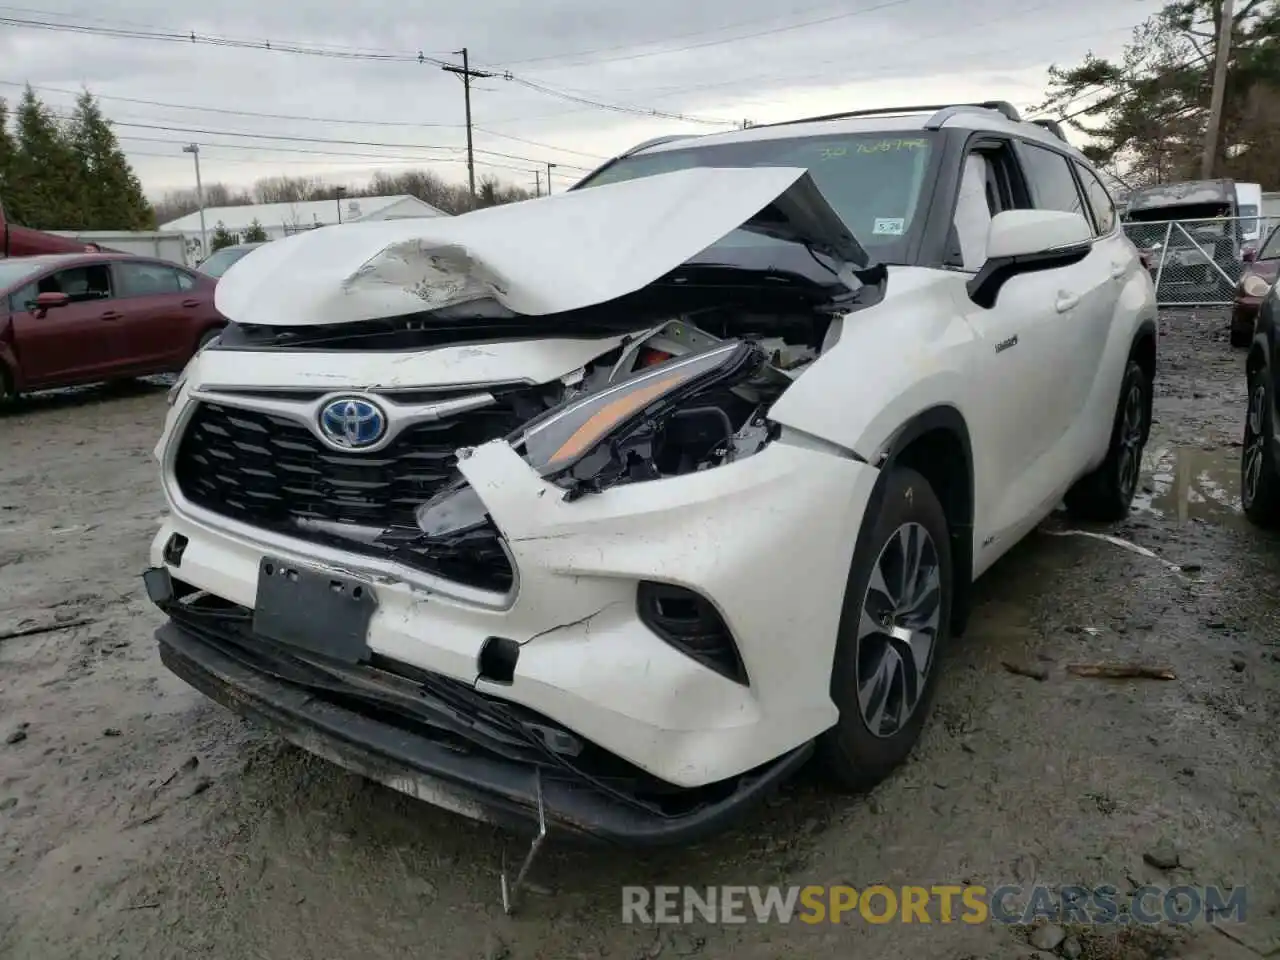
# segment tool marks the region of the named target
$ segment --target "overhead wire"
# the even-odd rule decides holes
[[[0,16],[0,24],[20,28],[80,34],[115,39],[127,39],[157,42],[201,44],[228,48],[359,61],[428,64],[439,67],[457,67],[453,62],[421,52],[415,55],[390,52],[350,52],[285,41],[256,40],[201,34],[192,31],[186,33],[136,28],[121,28],[69,22],[61,23],[52,21]],[[716,126],[733,126],[733,121],[699,117],[631,105],[616,104],[585,97],[539,82],[529,80],[506,72],[500,75],[501,79],[517,83],[548,96],[611,111]]]

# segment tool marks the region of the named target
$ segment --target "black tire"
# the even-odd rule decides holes
[[[1249,395],[1241,457],[1241,489],[1242,507],[1249,520],[1260,527],[1271,529],[1280,528],[1280,473],[1277,469],[1277,452],[1273,447],[1272,399],[1265,368],[1260,368],[1249,375]]]
[[[840,713],[838,723],[818,738],[818,760],[830,778],[844,788],[865,791],[888,776],[912,752],[929,713],[941,654],[947,643],[954,590],[949,530],[944,511],[928,481],[914,470],[894,466],[881,480],[883,495],[877,513],[865,517],[851,566],[838,631],[831,678],[831,696]],[[910,603],[894,604],[898,590],[890,586],[889,593],[873,588],[873,576],[885,583],[898,580],[904,530],[919,562],[918,596],[926,599],[912,617],[899,612]],[[875,621],[905,630],[910,623],[917,627],[908,638],[875,632],[860,638],[865,608],[876,611]],[[866,677],[871,694],[865,712],[859,693],[859,676]],[[878,731],[872,732],[877,706],[883,708]],[[923,679],[919,674],[913,652],[924,661]],[[936,572],[936,590],[927,588]],[[876,668],[888,664],[889,673]]]
[[[4,364],[0,362],[0,410],[8,409],[14,405],[18,396],[12,375]]]
[[[1142,452],[1149,434],[1152,402],[1151,385],[1141,366],[1131,359],[1127,365],[1122,382],[1106,459],[1098,468],[1078,481],[1068,492],[1065,498],[1066,505],[1073,518],[1090,521],[1112,522],[1121,520],[1128,516],[1140,477]]]
[[[1254,326],[1252,322],[1242,323],[1233,316],[1230,325],[1230,345],[1235,348],[1246,348],[1251,345],[1254,333]]]

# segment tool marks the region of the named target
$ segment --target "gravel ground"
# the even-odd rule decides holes
[[[1081,931],[1055,950],[1090,957],[1254,957],[1280,947],[1280,772],[1274,738],[1280,726],[1280,541],[1247,527],[1235,493],[1244,393],[1242,355],[1226,346],[1220,316],[1167,316],[1145,490],[1129,522],[1104,531],[1154,551],[1155,559],[1049,522],[984,577],[971,630],[951,651],[932,723],[911,762],[868,797],[843,797],[803,778],[737,831],[696,849],[633,856],[550,845],[532,873],[535,887],[520,914],[504,916],[497,891],[501,859],[522,856],[521,843],[408,799],[304,755],[203,700],[162,670],[151,634],[161,619],[143,598],[138,577],[163,503],[151,454],[164,407],[163,386],[78,391],[35,398],[0,422],[0,937],[3,958],[456,958],[804,957],[993,958],[1031,956],[1026,928],[886,924],[643,927],[619,922],[623,884],[985,883],[1248,884],[1249,921],[1229,937],[1213,930]],[[1109,681],[1072,677],[1066,664],[1115,658],[1167,665],[1177,679]],[[1157,870],[1143,856],[1171,844],[1180,865]],[[17,637],[5,633],[54,623],[61,628]]]

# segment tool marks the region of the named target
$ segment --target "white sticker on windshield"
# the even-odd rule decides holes
[[[904,218],[878,218],[874,220],[873,234],[878,235],[902,235],[904,231],[904,227],[905,223]]]

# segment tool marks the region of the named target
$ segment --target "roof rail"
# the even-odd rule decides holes
[[[1052,119],[1043,118],[1041,119],[1033,119],[1030,122],[1047,130],[1058,138],[1066,143],[1067,139],[1065,133],[1059,121]]]
[[[791,120],[764,124],[753,125],[752,129],[759,127],[772,127],[813,122],[818,122],[865,117],[904,115],[923,113],[934,113],[951,107],[953,105],[939,104],[925,104],[894,107],[872,108],[799,118]],[[996,101],[984,104],[970,104],[964,106],[1000,109]],[[1017,112],[1011,105],[1003,104],[1010,112],[1011,110],[1017,119]]]
[[[939,107],[925,124],[925,129],[933,130],[940,129],[947,120],[960,113],[976,110],[990,110],[998,112],[1010,121],[1017,123],[1022,121],[1019,111],[1010,103],[1006,101],[987,101],[981,102],[955,104]]]

